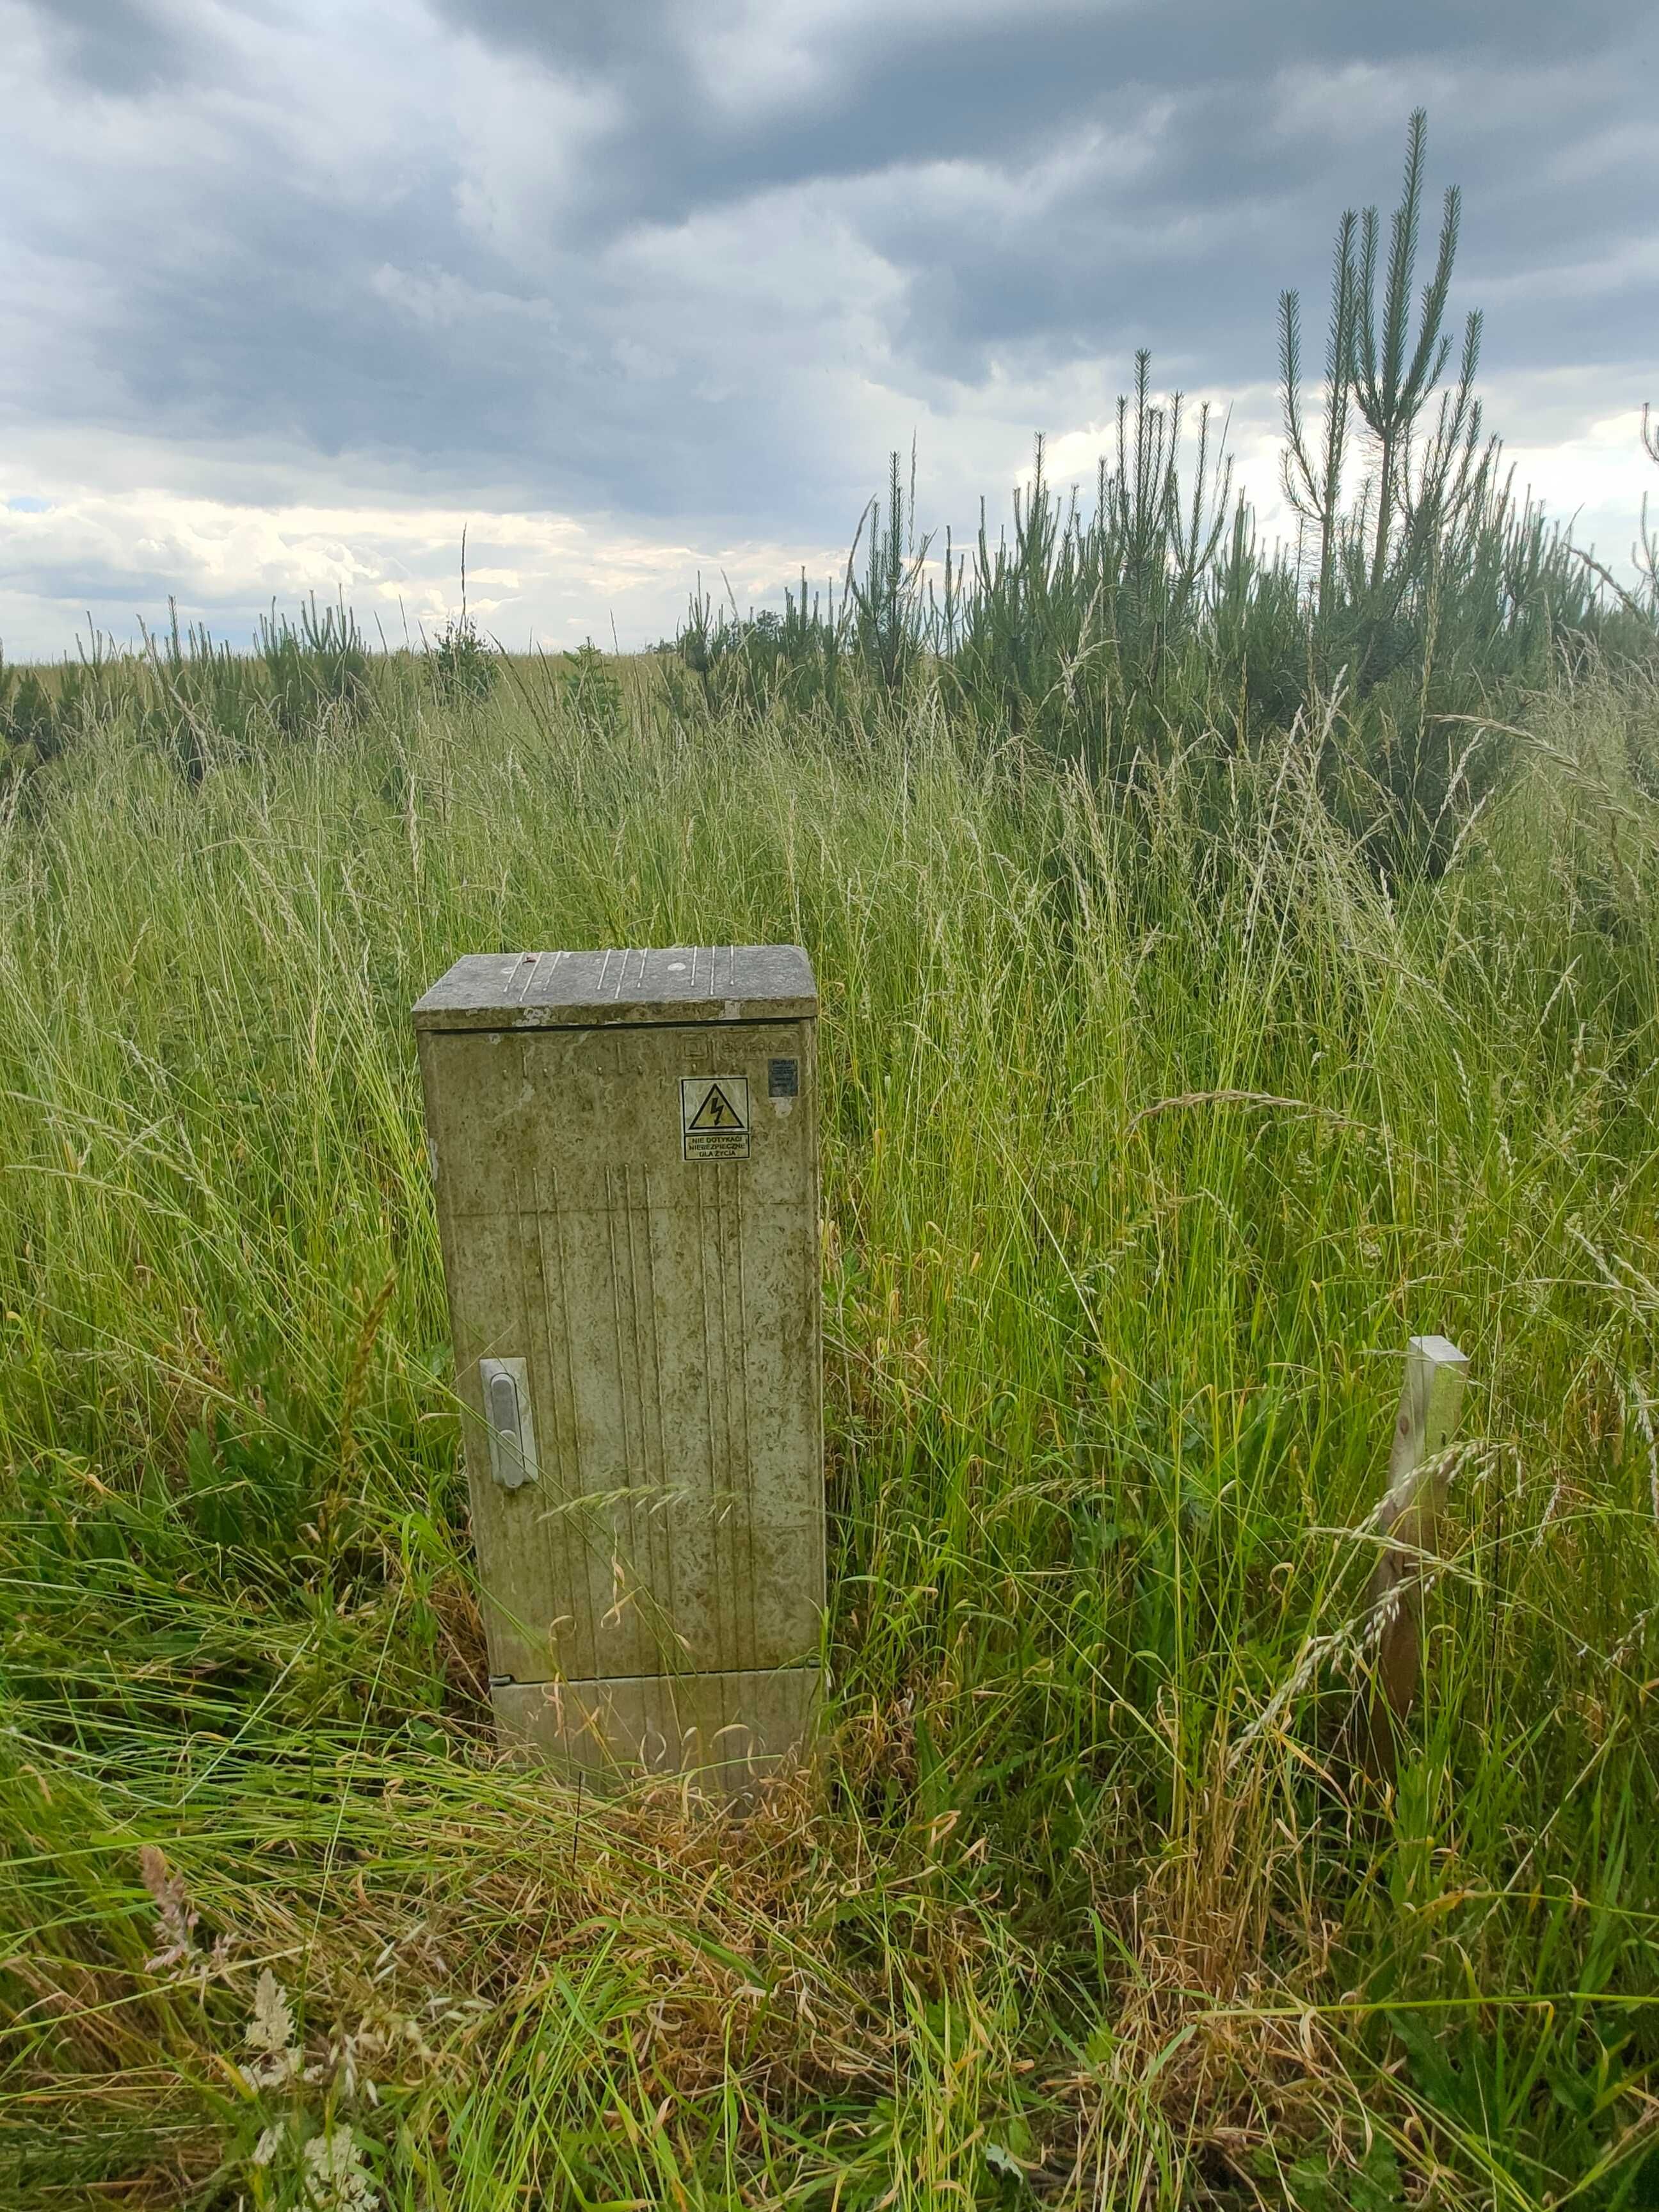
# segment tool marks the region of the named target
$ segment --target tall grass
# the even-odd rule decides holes
[[[1655,2188],[1659,1477],[1653,1440],[1659,1202],[1659,698],[1586,650],[1499,733],[1510,768],[1483,806],[1455,791],[1437,870],[1390,878],[1333,793],[1358,711],[1345,693],[1246,747],[1202,719],[1108,775],[961,720],[951,661],[927,655],[842,719],[771,694],[725,714],[657,665],[515,666],[482,699],[386,666],[296,743],[269,726],[192,776],[129,701],[15,789],[0,834],[0,2173],[6,2203],[236,2205],[376,2193],[386,2205],[1125,2203],[1644,2203]],[[607,1803],[493,1759],[407,1006],[462,949],[699,939],[803,941],[823,984],[832,1680],[823,1773],[735,1826],[667,1790]],[[1415,1725],[1390,1801],[1346,1802],[1317,1728],[1370,1564],[1350,1531],[1378,1496],[1404,1340],[1437,1328],[1469,1351],[1475,1385]]]

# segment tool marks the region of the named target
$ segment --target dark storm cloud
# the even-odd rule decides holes
[[[908,19],[900,7],[848,24],[821,42],[836,48],[836,69],[801,101],[767,102],[748,117],[695,92],[690,76],[710,19],[671,5],[544,7],[538,0],[438,0],[443,15],[487,44],[535,57],[554,72],[575,71],[619,92],[624,106],[609,161],[592,173],[587,204],[611,221],[667,219],[718,194],[969,154],[1026,155],[1123,99],[1213,90],[1261,118],[1262,88],[1283,69],[1411,64],[1481,70],[1502,67],[1518,52],[1536,70],[1630,44],[1631,10],[1609,0],[1581,0],[1570,9],[1537,0],[1497,10],[1486,0],[1398,0],[1389,10],[1294,0],[1241,9],[1235,0],[1143,0],[1143,4],[1082,8],[1012,5],[991,21]],[[1235,189],[1227,144],[1195,141],[1191,185]]]
[[[1643,114],[1659,32],[1601,0],[1575,7],[1416,4],[1344,10],[1311,0],[1242,10],[1231,0],[1047,14],[1022,5],[985,24],[911,25],[896,9],[846,31],[843,52],[802,96],[723,106],[689,88],[685,10],[546,9],[447,0],[480,37],[515,36],[616,96],[617,117],[585,161],[576,205],[589,238],[641,221],[667,223],[769,189],[858,185],[858,228],[906,280],[888,328],[898,352],[925,374],[979,381],[997,354],[1018,348],[1033,366],[1153,343],[1213,382],[1271,374],[1273,298],[1285,283],[1318,282],[1336,212],[1358,198],[1391,198],[1406,106],[1423,90],[1442,93],[1434,149],[1441,179],[1454,161],[1468,201],[1465,288],[1482,272],[1571,270],[1591,238],[1609,261],[1648,235],[1651,192],[1610,198],[1595,174],[1563,181],[1561,159],[1575,141],[1591,149],[1612,113]],[[1577,305],[1576,338],[1594,356],[1640,357],[1656,334],[1653,288],[1610,275]],[[922,201],[902,181],[923,164],[968,160],[1013,184],[1006,217],[963,221],[946,195]],[[1559,358],[1560,329],[1525,314],[1493,321],[1492,359],[1511,366]],[[1093,139],[1104,157],[1021,205],[1020,183]],[[1285,75],[1334,79],[1324,118],[1317,89],[1297,120],[1286,115]],[[1341,71],[1367,70],[1370,83],[1343,92]],[[1123,147],[1143,149],[1126,165],[1110,158]]]
[[[1267,82],[1209,86],[1175,96],[1141,165],[1118,178],[1083,168],[1029,221],[955,226],[947,210],[898,200],[869,225],[883,252],[914,274],[902,321],[902,340],[933,368],[985,374],[994,356],[1021,343],[1078,358],[1142,343],[1176,352],[1196,375],[1226,385],[1273,374],[1275,295],[1287,285],[1305,290],[1310,327],[1320,328],[1331,240],[1342,206],[1379,201],[1385,221],[1396,197],[1407,104],[1418,88],[1392,74],[1328,94],[1350,120],[1343,132],[1320,128],[1318,89],[1300,128],[1286,120],[1287,97]],[[1461,182],[1464,208],[1455,309],[1481,304],[1485,289],[1523,281],[1522,299],[1493,301],[1486,319],[1487,368],[1549,367],[1565,359],[1640,362],[1659,337],[1659,289],[1640,257],[1653,232],[1642,193],[1612,198],[1601,175],[1573,176],[1565,148],[1594,149],[1610,107],[1626,104],[1612,53],[1535,72],[1484,70],[1480,103],[1470,112],[1443,96],[1431,107],[1431,185],[1420,276],[1427,276],[1445,181]],[[1526,305],[1525,279],[1546,299],[1575,285],[1592,257],[1606,271],[1575,298],[1571,324]],[[1133,129],[1133,92],[1097,101],[1092,116],[1105,140]],[[1516,153],[1549,131],[1555,143],[1528,161]],[[1650,193],[1659,164],[1650,151],[1644,161]]]
[[[330,464],[349,462],[352,481],[405,485],[411,463],[428,498],[483,493],[512,505],[675,513],[708,501],[708,456],[732,448],[732,405],[688,384],[665,391],[618,372],[613,337],[639,310],[634,295],[570,255],[552,271],[552,292],[580,302],[579,313],[520,289],[514,271],[492,268],[469,241],[451,255],[406,261],[408,206],[357,219],[349,244],[319,251],[322,211],[311,203],[262,196],[227,210],[226,235],[191,260],[135,270],[113,319],[89,336],[115,396],[105,413],[215,443],[229,453],[249,441],[315,455],[325,484]],[[764,406],[750,409],[746,443],[751,464],[780,465]],[[437,208],[420,228],[441,235]]]
[[[1645,120],[1659,73],[1656,19],[1603,0],[1521,0],[1500,10],[1486,0],[1410,0],[1386,9],[1295,0],[1241,9],[1233,0],[1050,10],[1016,6],[988,22],[908,22],[899,9],[846,27],[833,70],[798,102],[783,96],[745,115],[687,90],[706,19],[678,9],[544,9],[531,0],[440,0],[445,15],[485,43],[605,83],[618,100],[617,118],[587,165],[580,204],[597,234],[814,179],[852,179],[931,161],[980,160],[1018,179],[1079,134],[1125,143],[1162,107],[1144,162],[1126,173],[1089,170],[1021,222],[964,226],[945,209],[919,211],[902,188],[869,217],[866,234],[908,273],[913,289],[894,332],[930,371],[978,377],[1007,344],[1049,344],[1064,356],[1161,340],[1211,378],[1270,372],[1273,296],[1284,284],[1316,283],[1338,210],[1359,199],[1392,200],[1406,109],[1421,96],[1434,102],[1434,169],[1465,187],[1465,275],[1571,265],[1591,238],[1607,258],[1648,235],[1657,158],[1650,148],[1641,188],[1609,197],[1601,179],[1563,178],[1575,140],[1589,150],[1614,117]],[[1582,301],[1577,336],[1593,354],[1638,357],[1659,331],[1652,294],[1610,276],[1602,300]],[[1559,358],[1561,331],[1517,325],[1488,336],[1512,365]],[[1298,127],[1287,120],[1285,78],[1323,76],[1345,128],[1322,127],[1316,91]],[[1341,86],[1341,71],[1369,71],[1371,85]]]
[[[143,431],[216,449],[225,471],[249,447],[296,450],[319,464],[312,495],[326,495],[328,464],[349,455],[353,485],[408,490],[413,469],[427,497],[485,495],[507,504],[665,514],[741,508],[747,472],[784,488],[792,472],[793,436],[778,410],[690,373],[670,353],[657,374],[636,374],[617,358],[655,313],[647,289],[607,269],[580,237],[548,240],[532,272],[458,219],[454,149],[414,167],[395,192],[332,202],[330,179],[295,168],[285,108],[250,104],[237,114],[234,137],[204,131],[195,140],[159,120],[149,160],[115,176],[63,155],[67,189],[40,202],[31,219],[32,240],[73,273],[46,302],[52,325],[15,349],[0,404],[0,422],[41,422],[64,412],[100,428]],[[730,467],[738,414],[744,417],[742,472]],[[527,200],[540,188],[533,161],[521,180]],[[228,87],[244,100],[249,88],[227,64]]]
[[[1612,404],[1634,398],[1659,334],[1650,216],[1659,158],[1650,122],[1659,28],[1607,0],[1333,6],[1328,0],[937,7],[933,0],[722,13],[602,0],[390,0],[283,18],[224,0],[0,0],[0,21],[30,25],[49,139],[15,149],[8,190],[30,259],[15,284],[0,428],[59,422],[160,439],[225,497],[279,453],[308,498],[367,492],[839,532],[888,440],[928,415],[968,420],[1006,388],[1037,426],[1068,374],[1098,374],[1097,420],[1137,343],[1185,382],[1226,390],[1272,379],[1277,292],[1297,283],[1316,334],[1332,227],[1345,203],[1394,199],[1407,110],[1430,105],[1431,190],[1456,177],[1467,196],[1456,307],[1486,303],[1489,369],[1601,368]]]

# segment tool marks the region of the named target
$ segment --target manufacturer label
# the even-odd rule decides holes
[[[716,1162],[747,1159],[750,1156],[750,1101],[747,1079],[736,1076],[683,1078],[680,1082],[683,1158],[689,1162]]]

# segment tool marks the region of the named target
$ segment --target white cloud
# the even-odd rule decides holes
[[[678,542],[648,538],[600,520],[523,513],[483,515],[459,509],[355,506],[258,507],[176,495],[152,486],[112,494],[82,486],[42,505],[37,495],[0,488],[0,638],[13,659],[58,653],[89,611],[94,627],[125,643],[167,622],[168,594],[176,596],[181,621],[205,621],[216,635],[245,642],[264,609],[343,594],[372,635],[377,623],[390,642],[436,630],[459,608],[461,532],[468,532],[468,605],[483,626],[518,648],[535,640],[556,648],[578,644],[587,635],[636,646],[675,630],[697,573],[717,598],[728,582],[743,611],[804,567],[816,581],[838,572],[842,549],[755,540]]]

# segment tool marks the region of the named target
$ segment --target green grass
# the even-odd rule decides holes
[[[124,707],[14,788],[0,836],[0,2201],[21,2206],[295,2204],[305,2144],[343,2127],[386,2206],[1130,2204],[1647,2205],[1659,2200],[1656,1677],[1659,1677],[1659,700],[1642,678],[1586,672],[1527,705],[1493,795],[1427,878],[1383,880],[1329,792],[1350,729],[1339,714],[1239,746],[1197,727],[1109,782],[962,726],[928,660],[852,720],[777,702],[676,714],[656,665],[579,688],[523,665],[480,702],[372,672],[369,709],[191,767]],[[607,1804],[492,1759],[408,1006],[464,949],[799,939],[822,982],[832,1690],[821,1793],[797,1784],[741,1825],[665,1792]],[[1354,1617],[1407,1336],[1439,1329],[1471,1354],[1470,1461],[1455,1486],[1419,1705],[1390,1802],[1349,1806],[1321,1767],[1309,1647]],[[306,2078],[251,2088],[247,2030],[263,1967],[289,1997]]]

